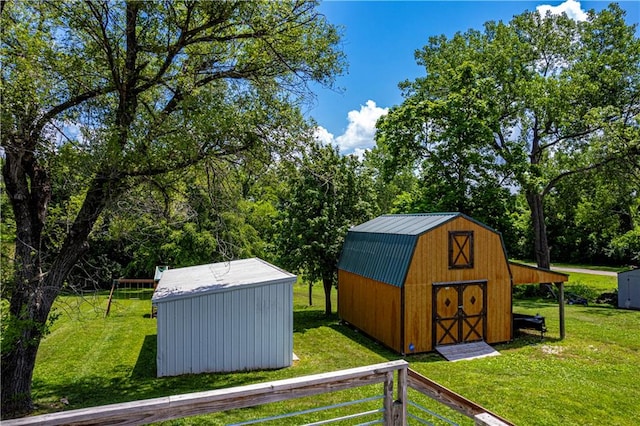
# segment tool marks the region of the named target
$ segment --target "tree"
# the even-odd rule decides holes
[[[39,343],[45,331],[50,308],[72,268],[87,250],[88,237],[102,213],[122,195],[146,179],[197,164],[204,159],[232,160],[238,153],[253,150],[269,153],[288,150],[295,143],[302,119],[297,106],[308,93],[307,82],[314,81],[328,86],[343,67],[343,54],[337,49],[338,33],[316,10],[316,3],[292,0],[283,2],[194,2],[2,2],[1,17],[2,146],[5,158],[1,172],[16,223],[15,280],[2,287],[2,297],[8,300],[12,341],[2,341],[2,416],[31,410],[31,378]],[[77,165],[75,182],[83,198],[68,212],[73,218],[55,242],[47,236],[49,208],[59,189],[55,165],[63,151]]]
[[[640,186],[640,169],[636,168],[635,173],[631,170],[626,170],[625,163],[610,163],[603,167],[583,174],[574,175],[562,180],[547,197],[545,206],[550,234],[550,243],[558,252],[559,260],[576,263],[621,264],[637,263],[640,259],[640,195],[637,190]]]
[[[452,175],[457,175],[456,165],[462,165],[468,179],[482,179],[493,174],[505,188],[520,191],[525,195],[531,214],[537,265],[547,268],[551,265],[544,211],[544,198],[562,179],[597,168],[614,161],[637,161],[639,153],[637,131],[640,108],[640,41],[635,35],[635,26],[626,26],[623,11],[615,4],[598,13],[590,10],[587,21],[577,23],[564,15],[554,16],[528,12],[515,17],[510,23],[487,22],[483,31],[470,30],[448,39],[444,36],[432,37],[428,45],[415,53],[418,63],[425,66],[426,76],[402,84],[405,100],[380,121],[377,140],[396,162],[439,161],[442,152],[453,152],[466,160],[447,164]]]
[[[323,146],[316,142],[311,142],[308,151],[304,153],[299,167],[290,172],[289,192],[284,196],[281,207],[283,216],[279,228],[279,249],[283,263],[292,270],[301,270],[311,286],[315,281],[322,281],[325,295],[325,314],[330,315],[332,311],[331,290],[337,283],[337,265],[344,239],[349,228],[371,218],[373,211],[372,191],[368,186],[371,177],[361,174],[362,165],[355,156],[341,156],[337,148],[330,145]]]
[[[149,278],[157,265],[168,265],[173,268],[250,257],[259,257],[273,262],[272,237],[277,210],[277,196],[275,192],[281,183],[275,175],[276,168],[256,159],[248,162],[244,155],[239,155],[232,162],[205,161],[197,166],[151,178],[119,197],[118,202],[107,207],[89,235],[89,249],[68,276],[66,290],[75,290],[80,284],[83,288],[110,288],[112,279],[118,277]],[[61,207],[51,207],[48,220],[61,230],[67,221],[59,212],[69,210]]]
[[[495,159],[480,146],[469,141],[477,140],[467,126],[466,120],[462,119],[460,123],[449,127],[446,131],[447,144],[425,138],[417,150],[422,152],[422,158],[407,161],[389,153],[386,149],[376,150],[371,154],[380,156],[383,170],[389,175],[393,176],[391,182],[404,175],[403,181],[410,184],[396,197],[391,211],[395,213],[413,213],[435,211],[457,211],[471,216],[496,229],[506,230],[504,237],[509,237],[511,221],[509,214],[515,204],[515,197],[503,184],[500,174],[495,173]],[[422,124],[417,120],[408,119],[400,121],[382,119],[378,124],[378,141],[380,146],[385,148],[385,136],[406,133],[407,126],[415,126],[415,132],[420,133]],[[399,162],[410,163],[412,181],[407,182],[408,173],[401,169],[398,176]],[[396,125],[405,127],[400,130]],[[453,117],[447,116],[448,121]],[[416,155],[414,150],[411,155]]]

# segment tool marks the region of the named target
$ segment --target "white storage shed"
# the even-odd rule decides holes
[[[633,269],[628,271],[618,273],[618,308],[635,309],[640,309],[640,269]]]
[[[288,367],[292,364],[293,344],[293,286],[297,277],[258,258],[240,260],[167,270],[163,272],[151,301],[157,307],[157,377],[206,372],[225,372]]]

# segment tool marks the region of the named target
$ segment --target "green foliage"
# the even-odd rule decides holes
[[[580,282],[575,282],[565,287],[566,292],[571,294],[568,296],[574,295],[586,299],[590,303],[594,303],[598,297],[601,293],[596,289]]]
[[[362,173],[362,165],[355,156],[341,156],[334,146],[322,146],[316,142],[311,142],[308,151],[304,153],[300,166],[290,172],[289,191],[283,195],[279,228],[278,247],[282,264],[291,270],[303,272],[306,279],[311,282],[322,281],[325,289],[327,314],[332,312],[329,296],[331,287],[337,285],[337,263],[347,231],[351,227],[369,219],[373,211],[372,193],[368,176]]]
[[[554,191],[550,192],[547,198],[546,208],[549,221],[550,242],[557,260],[570,262],[582,261],[600,264],[628,264],[637,262],[640,245],[638,230],[640,223],[639,197],[637,191],[638,180],[633,179],[619,164],[609,164],[602,168],[586,174],[571,176],[558,183]]]
[[[620,259],[629,259],[636,265],[640,264],[640,226],[637,225],[634,229],[629,231],[622,235],[616,236],[610,243],[609,248],[611,256],[612,257]]]
[[[10,302],[3,298],[0,301],[0,350],[3,355],[13,350],[18,342],[24,338],[23,330],[30,328],[35,328],[38,332],[26,342],[20,342],[29,346],[36,346],[40,344],[40,340],[49,334],[54,323],[60,318],[61,314],[56,308],[52,310],[46,322],[42,323],[29,319],[24,315],[14,315],[10,310]]]
[[[0,185],[0,294],[4,297],[5,293],[4,286],[13,280],[13,272],[15,252],[15,246],[14,242],[16,233],[15,222],[4,187]]]
[[[102,250],[113,247],[118,250],[111,250],[110,260],[118,264],[122,273],[130,277],[150,277],[157,265],[180,267],[225,260],[258,256],[267,259],[271,254],[269,243],[277,213],[275,196],[268,195],[273,172],[264,164],[240,165],[233,167],[225,163],[212,165],[204,171],[199,168],[191,168],[181,173],[158,178],[123,198],[109,213],[109,220],[102,223],[93,235]],[[262,175],[255,180],[247,179],[246,174],[252,172]],[[99,252],[91,255],[95,264]],[[264,199],[254,199],[254,194]]]
[[[639,144],[638,102],[640,91],[640,41],[635,34],[635,27],[625,24],[623,10],[614,4],[598,13],[592,11],[585,22],[576,22],[564,15],[541,16],[536,12],[526,12],[513,18],[509,23],[487,21],[482,31],[469,30],[449,38],[443,36],[431,37],[428,44],[416,52],[417,63],[425,67],[426,76],[401,83],[405,100],[378,122],[377,151],[387,175],[410,170],[420,177],[419,183],[405,188],[398,200],[397,208],[410,210],[453,209],[469,214],[501,230],[507,230],[518,224],[518,232],[506,238],[510,251],[524,254],[521,245],[523,228],[515,209],[512,193],[518,192],[526,197],[532,223],[529,228],[536,246],[535,255],[540,262],[549,264],[543,201],[553,190],[571,177],[616,163],[623,179],[637,175]],[[606,201],[593,199],[594,206],[583,205],[588,210],[595,208],[607,211]],[[611,229],[593,238],[599,242],[622,230]],[[624,199],[624,209],[631,201]]]

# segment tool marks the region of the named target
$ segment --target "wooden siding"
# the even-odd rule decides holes
[[[523,284],[542,283],[551,283],[564,282],[568,281],[568,275],[539,268],[532,266],[509,262],[509,266],[511,270],[512,278],[513,285]]]
[[[387,346],[399,352],[401,351],[401,288],[363,277],[340,269],[338,275],[339,282],[338,291],[338,312],[341,319],[346,321]]]
[[[408,353],[415,353],[426,352],[432,350],[432,317],[431,313],[432,299],[432,285],[425,283],[415,283],[412,285],[404,287],[405,297],[405,316],[403,325],[405,329],[404,348],[399,352]]]
[[[464,217],[458,217],[420,236],[409,269],[405,283],[404,349],[400,352],[409,353],[427,352],[433,350],[432,333],[432,283],[436,283],[487,280],[487,322],[485,339],[489,344],[511,340],[511,314],[512,294],[510,272],[500,235]],[[474,268],[449,269],[448,244],[450,231],[474,231]],[[409,347],[412,342],[414,347],[412,352]]]
[[[292,283],[281,283],[238,289],[157,303],[158,311],[157,373],[159,377],[204,372],[226,372],[244,370],[281,368],[291,365],[293,346]]]

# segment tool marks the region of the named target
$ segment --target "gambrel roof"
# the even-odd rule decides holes
[[[491,228],[461,213],[424,213],[420,214],[407,214],[383,215],[350,229],[346,238],[338,265],[339,269],[371,279],[399,287],[404,283],[418,239],[423,234],[459,217],[462,217],[494,233],[500,234]],[[509,262],[510,272],[513,284],[545,282],[566,282],[568,278],[566,274],[524,265]],[[506,252],[503,247],[506,261]]]
[[[338,265],[339,269],[399,287],[403,286],[419,236],[448,222],[457,218],[462,217],[491,231],[497,232],[485,225],[461,213],[423,213],[414,214],[383,215],[350,229],[346,237],[341,256]]]

